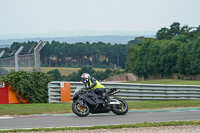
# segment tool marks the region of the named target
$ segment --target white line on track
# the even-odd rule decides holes
[[[11,119],[15,117],[13,117],[0,117],[0,119]]]
[[[172,113],[177,112],[184,112],[182,111],[168,111],[170,112],[174,112]]]

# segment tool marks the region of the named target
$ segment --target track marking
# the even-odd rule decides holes
[[[192,111],[200,111],[200,110],[189,110]]]
[[[176,112],[189,111],[195,110],[196,111],[200,111],[200,108],[183,108],[181,109],[174,109],[160,110],[145,110],[131,111],[127,111],[130,112]]]
[[[0,117],[0,119],[13,119],[15,117]]]
[[[179,112],[184,112],[182,111],[168,111],[170,112],[174,112],[172,113],[176,112],[174,113]]]

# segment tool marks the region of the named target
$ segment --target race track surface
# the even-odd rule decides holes
[[[146,110],[134,111],[130,111],[125,115],[119,116],[112,113],[98,114],[91,114],[90,113],[88,117],[79,117],[72,113],[60,114],[50,114],[36,115],[22,116],[10,117],[0,116],[0,130],[11,129],[22,129],[41,128],[62,127],[83,126],[107,125],[131,124],[135,123],[148,122],[157,122],[178,121],[189,121],[187,120],[193,121],[200,120],[200,108],[188,108],[187,109],[183,109],[161,110]]]

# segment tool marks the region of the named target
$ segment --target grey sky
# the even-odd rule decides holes
[[[163,27],[168,27],[174,22],[180,22],[181,25],[198,26],[200,25],[200,0],[0,0],[0,34],[25,34],[46,33],[58,31],[80,31],[84,30],[91,31],[156,31]]]

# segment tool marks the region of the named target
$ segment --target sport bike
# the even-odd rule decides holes
[[[110,98],[109,102],[104,98],[102,94],[99,94],[94,91],[96,90],[85,90],[80,88],[82,87],[77,87],[73,95],[73,100],[72,109],[74,113],[78,116],[83,117],[85,117],[89,115],[89,113],[108,113],[111,111],[117,115],[122,115],[126,114],[128,110],[128,106],[126,102],[122,99],[117,97],[114,97]],[[110,88],[112,89],[107,89],[107,91],[105,92],[108,97],[109,95],[109,97],[121,91],[115,88]]]

